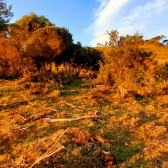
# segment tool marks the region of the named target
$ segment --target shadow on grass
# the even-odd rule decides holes
[[[17,101],[6,104],[4,104],[0,105],[0,111],[8,109],[11,109],[21,106],[21,105],[24,106],[28,105],[29,102],[27,100],[25,101]]]

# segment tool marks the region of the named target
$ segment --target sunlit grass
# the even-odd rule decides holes
[[[80,86],[85,82],[77,80],[71,85],[65,85],[65,90],[57,87],[53,88],[40,84],[30,84],[30,87],[25,87],[25,84],[12,85],[12,82],[1,84],[0,89],[1,96],[0,101],[1,102],[0,121],[1,128],[0,133],[0,164],[9,167],[29,167],[53,145],[59,135],[59,131],[64,130],[68,127],[71,129],[62,137],[59,143],[65,147],[65,149],[54,155],[41,161],[35,167],[57,166],[72,167],[106,167],[103,162],[100,151],[95,150],[93,146],[95,144],[102,150],[113,153],[120,167],[144,167],[144,168],[160,166],[168,162],[167,156],[168,136],[167,132],[168,122],[168,109],[166,105],[167,95],[163,96],[158,96],[152,99],[147,97],[137,100],[134,98],[120,100],[115,97],[112,92],[107,92],[106,88],[99,87],[95,88]],[[82,116],[100,114],[99,120],[87,120],[71,122],[48,123],[42,119],[46,118],[76,118]],[[76,109],[67,105],[66,103],[72,104],[80,109],[79,111]],[[26,99],[27,104],[20,103]],[[41,90],[37,91],[39,87]]]

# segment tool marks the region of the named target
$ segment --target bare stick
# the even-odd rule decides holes
[[[45,154],[51,153],[49,152],[54,148],[61,138],[69,129],[69,126],[61,135],[52,147],[51,149],[50,147],[50,151],[49,149]]]
[[[52,153],[48,155],[44,156],[43,155],[33,163],[30,167],[31,168],[33,168],[34,165],[38,163],[43,159],[47,157],[49,157],[55,153],[56,153],[61,150],[65,148],[63,145],[62,147],[61,147]]]
[[[31,168],[36,164],[38,163],[43,159],[47,157],[50,157],[52,155],[65,148],[64,146],[63,146],[58,149],[54,151],[53,150],[54,148],[57,144],[61,138],[69,129],[69,126],[60,136],[52,147],[44,154],[33,163],[30,168]]]
[[[100,125],[101,124],[98,125],[94,128],[92,129],[96,130]]]
[[[76,109],[77,110],[82,112],[84,111],[80,109],[80,107],[74,105],[69,103],[64,102],[66,105]]]
[[[44,118],[45,121],[52,122],[64,122],[69,121],[67,122],[78,121],[88,119],[95,119],[100,117],[98,116],[82,116],[84,117],[74,118],[66,118],[54,119],[48,118]]]

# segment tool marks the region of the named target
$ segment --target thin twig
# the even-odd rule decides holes
[[[44,154],[33,163],[30,167],[31,168],[36,164],[38,163],[43,159],[47,157],[49,157],[59,151],[65,148],[64,146],[61,147],[55,151],[52,151],[57,144],[61,138],[69,129],[69,126],[61,135],[57,140],[53,146]]]
[[[50,150],[44,154],[47,154],[54,148],[61,138],[69,129],[69,126],[61,135],[55,143],[51,149],[50,147]]]
[[[94,129],[93,127],[94,130],[99,129],[97,128],[101,125],[99,123]]]
[[[81,110],[79,106],[76,106],[72,104],[64,102],[66,105],[76,109],[77,110],[83,112],[83,110]]]

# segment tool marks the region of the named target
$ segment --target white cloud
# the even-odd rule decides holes
[[[136,33],[137,29],[141,34],[143,31],[144,35],[149,37],[148,33],[149,34],[153,34],[153,37],[159,35],[160,35],[158,29],[164,30],[159,27],[159,24],[164,22],[163,15],[164,14],[160,15],[158,14],[160,13],[168,7],[168,1],[167,4],[165,0],[155,0],[154,2],[150,2],[143,6],[139,5],[134,8],[129,15],[120,19],[121,20],[117,22],[118,30],[122,35],[131,34],[132,34]],[[155,16],[159,17],[157,18],[156,20]],[[151,33],[151,31],[152,29],[153,33]],[[160,19],[158,20],[157,20],[158,18]]]
[[[166,19],[166,15],[168,7],[168,1],[166,0],[154,0],[151,2],[149,2],[144,5],[140,5],[140,1],[139,0],[135,0],[133,1],[137,1],[136,6],[132,6],[132,10],[129,10],[125,11],[125,15],[123,18],[120,13],[121,9],[125,5],[130,1],[129,5],[130,5],[131,8],[131,2],[130,0],[98,0],[101,2],[99,8],[96,10],[95,15],[95,20],[93,24],[91,26],[84,30],[84,32],[90,34],[94,36],[94,38],[91,43],[92,46],[94,46],[98,43],[103,43],[108,40],[108,36],[106,34],[105,36],[106,30],[118,29],[117,30],[119,31],[120,35],[124,35],[129,34],[131,35],[137,32],[137,30],[141,33],[147,33],[147,32],[152,30],[157,33],[158,31],[156,30],[165,30],[165,28],[159,28],[159,24],[163,26],[164,22],[167,24]],[[154,20],[156,16],[158,20]],[[168,27],[168,25],[165,26]],[[150,31],[149,34],[151,33]]]
[[[114,14],[118,11],[120,7],[124,5],[127,1],[130,1],[128,0],[119,0],[115,1],[113,0],[109,0],[104,9],[99,12],[98,16],[100,16],[96,19],[95,24],[97,26],[101,26],[105,24],[109,24],[108,23],[113,15]]]
[[[118,29],[118,30],[120,34],[120,35],[127,34],[132,34],[133,31],[135,34],[136,30],[133,26],[128,26],[126,27],[122,27]]]
[[[130,12],[132,13],[128,16],[123,18],[122,20],[131,20],[129,21],[138,20],[140,18],[152,17],[150,16],[154,13],[156,13],[160,12],[164,9],[163,7],[166,3],[166,1],[164,0],[157,0],[154,2],[150,2],[146,4],[146,5],[142,7],[143,6],[139,5]]]
[[[101,3],[95,14],[95,16],[99,16],[99,14],[102,10],[107,4],[108,0],[97,0],[101,2]]]
[[[89,33],[93,33],[94,37],[95,35],[95,40],[93,40],[92,45],[96,45],[96,43],[100,42],[99,40],[103,41],[103,42],[108,40],[108,38],[105,34],[106,30],[110,28],[112,23],[113,17],[125,3],[129,1],[130,0],[116,0],[118,1],[112,0],[101,0],[101,3],[95,14],[96,18],[95,22],[88,28],[84,30],[85,32]]]
[[[100,36],[99,36],[92,42],[92,46],[96,46],[97,43],[101,43],[102,41],[105,42],[109,41],[109,36],[104,34]]]

